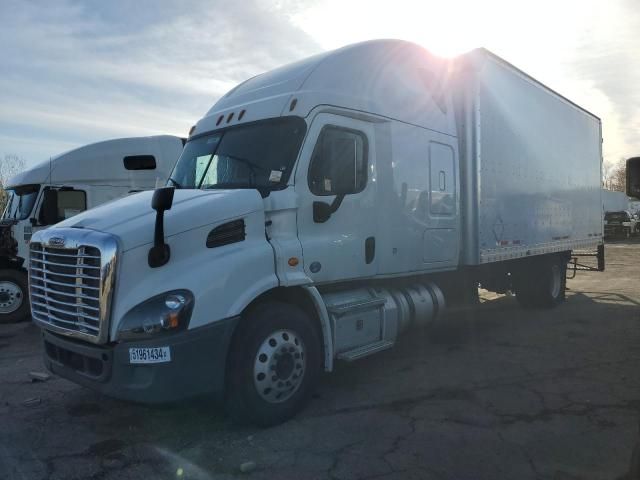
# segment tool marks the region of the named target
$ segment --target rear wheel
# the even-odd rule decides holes
[[[528,308],[548,308],[557,305],[565,300],[566,288],[566,271],[567,265],[565,259],[559,256],[554,256],[529,265],[527,269],[520,273],[516,287],[516,298],[523,307]]]
[[[227,386],[226,407],[229,414],[236,423],[245,424],[249,423],[264,427],[275,425],[290,419],[305,406],[313,392],[320,369],[321,351],[318,333],[308,315],[297,307],[279,302],[271,302],[260,305],[249,312],[235,335],[231,347],[227,372]]]
[[[0,324],[5,323],[13,323],[21,321],[27,318],[29,313],[29,306],[27,288],[27,274],[18,270],[0,270]]]

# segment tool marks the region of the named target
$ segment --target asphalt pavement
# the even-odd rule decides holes
[[[624,479],[638,431],[640,399],[640,240],[613,243],[607,246],[607,272],[581,273],[570,282],[567,302],[554,310],[521,310],[514,297],[483,293],[480,306],[451,310],[428,329],[410,331],[394,349],[353,363],[338,363],[335,373],[324,375],[310,406],[294,420],[272,429],[237,427],[221,414],[219,406],[206,399],[158,408],[112,400],[57,377],[34,379],[29,372],[43,372],[38,328],[29,323],[0,326],[0,479],[312,479],[559,479]]]

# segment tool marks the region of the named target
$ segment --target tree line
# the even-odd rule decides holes
[[[25,159],[15,154],[5,154],[0,164],[0,214],[3,212],[7,201],[7,197],[6,186],[10,178],[24,170],[25,166]]]
[[[612,165],[603,164],[603,188],[609,190],[625,192],[626,190],[626,159],[621,159],[616,163]]]

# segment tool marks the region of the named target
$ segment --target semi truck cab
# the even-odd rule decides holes
[[[62,154],[24,171],[10,179],[6,188],[7,202],[0,221],[0,323],[9,323],[26,319],[30,313],[27,289],[27,268],[29,264],[29,244],[33,234],[96,206],[135,192],[152,188],[164,183],[182,150],[183,142],[182,138],[167,136],[116,139],[84,146]]]

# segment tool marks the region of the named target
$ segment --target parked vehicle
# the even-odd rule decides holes
[[[156,188],[158,181],[165,182],[183,148],[183,139],[171,136],[124,138],[91,144],[62,154],[25,171],[10,179],[7,186],[8,201],[0,222],[0,323],[16,322],[28,318],[30,312],[27,294],[27,267],[29,263],[29,243],[33,233],[86,210],[111,200],[139,191]]]
[[[627,195],[635,199],[635,201],[640,200],[640,157],[634,157],[628,159],[626,163],[626,183]]]
[[[634,234],[638,233],[639,225],[636,216],[627,211],[617,211],[613,212],[606,212],[604,219],[604,231],[605,237],[624,236],[628,238]]]
[[[524,307],[553,307],[564,300],[566,265],[574,249],[597,249],[602,260],[601,120],[484,49],[473,51],[452,61],[438,59],[416,45],[399,41],[371,41],[322,54],[250,79],[229,92],[196,124],[166,187],[128,197],[77,216],[36,235],[32,242],[31,295],[35,321],[42,327],[46,366],[55,373],[115,397],[144,402],[164,402],[207,392],[222,394],[233,419],[268,426],[288,419],[305,405],[321,370],[332,371],[336,360],[353,361],[393,347],[399,334],[411,326],[429,324],[448,303],[477,294],[477,286],[500,292],[513,290]],[[47,278],[56,278],[61,289],[69,289],[71,301],[58,302],[58,289],[47,288]]]
[[[603,189],[602,193],[603,197],[603,211],[606,212],[631,211],[631,203],[625,192],[614,191]]]

